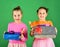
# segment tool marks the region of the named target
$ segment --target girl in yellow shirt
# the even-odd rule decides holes
[[[34,21],[31,25],[31,27],[33,27],[37,25],[42,25],[49,26],[53,26],[52,22],[51,21],[47,21],[46,19],[48,11],[48,9],[44,7],[40,7],[37,11],[37,13],[39,20],[38,21]],[[33,43],[33,47],[55,47],[54,43],[52,38],[35,38]],[[32,37],[34,33],[31,29],[31,35]]]

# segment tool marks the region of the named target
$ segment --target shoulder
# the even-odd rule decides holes
[[[27,30],[28,29],[26,24],[25,23],[21,23],[21,27]]]
[[[21,22],[22,26],[28,26],[26,24],[22,22],[22,24]]]
[[[30,23],[30,26],[33,27],[37,25],[39,21],[34,21]]]
[[[9,24],[8,22],[8,26],[12,25],[13,23],[14,25],[14,22],[10,22]]]
[[[46,21],[49,23],[52,23],[52,21],[50,20]]]
[[[49,19],[48,23],[52,26],[53,26],[52,20],[51,22]]]

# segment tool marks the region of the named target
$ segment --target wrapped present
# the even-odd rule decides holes
[[[4,39],[7,40],[20,40],[20,35],[22,35],[18,32],[5,32],[4,35]]]
[[[41,38],[46,37],[44,38],[48,37],[51,38],[55,38],[57,33],[56,34],[56,30],[54,26],[35,26],[34,28],[33,26],[34,36],[36,38]]]

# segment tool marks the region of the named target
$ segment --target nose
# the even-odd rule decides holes
[[[18,19],[19,18],[17,14],[16,19]]]
[[[44,14],[41,14],[41,18],[43,15]]]

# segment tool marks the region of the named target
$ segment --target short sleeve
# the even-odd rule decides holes
[[[52,21],[49,21],[49,23],[52,27],[53,25]]]

